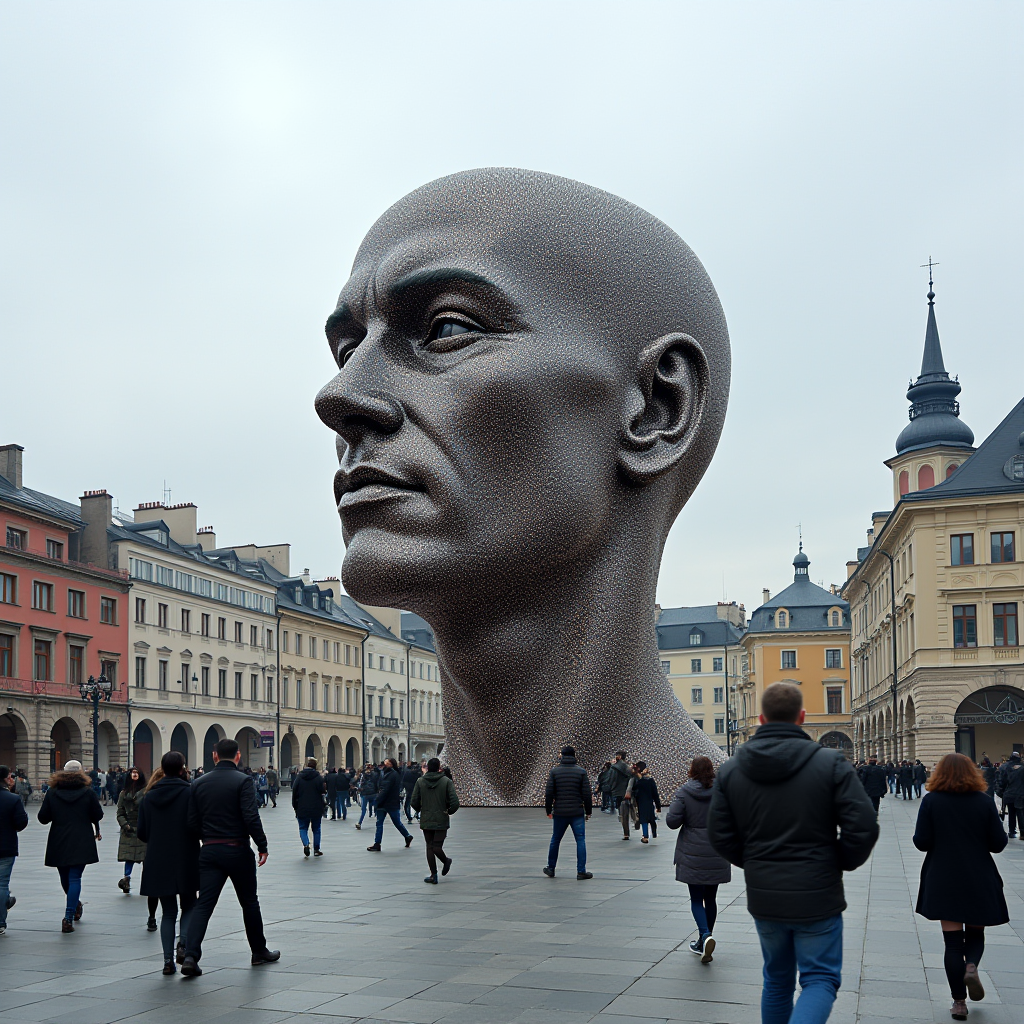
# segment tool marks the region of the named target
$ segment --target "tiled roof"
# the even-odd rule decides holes
[[[84,526],[79,506],[56,497],[26,487],[18,488],[4,477],[0,475],[0,502],[5,502],[30,512],[61,520],[76,529]]]

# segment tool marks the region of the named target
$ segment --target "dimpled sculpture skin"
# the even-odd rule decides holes
[[[487,167],[444,177],[419,188],[388,209],[366,235],[325,332],[340,371],[315,400],[319,416],[338,436],[335,493],[347,548],[341,576],[347,592],[363,603],[414,610],[433,626],[443,681],[444,753],[465,804],[532,805],[541,802],[548,771],[562,744],[572,744],[589,772],[620,748],[647,760],[664,793],[683,780],[692,756],[723,757],[685,712],[660,669],[654,618],[655,589],[666,535],[712,459],[726,413],[730,374],[728,329],[715,289],[697,257],[667,225],[623,199],[573,180],[521,169]]]

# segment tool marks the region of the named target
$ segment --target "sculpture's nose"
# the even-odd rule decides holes
[[[364,349],[365,341],[337,374],[319,393],[315,401],[315,407],[319,418],[351,448],[356,447],[368,436],[392,434],[399,429],[404,419],[403,407],[391,394],[378,360]]]

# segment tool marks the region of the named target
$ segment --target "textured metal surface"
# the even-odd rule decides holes
[[[697,754],[722,755],[688,717],[660,670],[654,619],[655,590],[665,537],[713,456],[726,412],[730,371],[728,332],[718,297],[702,265],[682,240],[658,219],[616,196],[568,179],[526,170],[490,167],[444,177],[415,190],[384,213],[364,239],[326,331],[340,373],[317,395],[317,413],[339,437],[335,490],[347,549],[341,573],[347,592],[364,603],[414,610],[433,626],[444,684],[445,756],[466,804],[535,804],[560,746],[571,742],[590,771],[619,748],[647,760],[667,795]]]

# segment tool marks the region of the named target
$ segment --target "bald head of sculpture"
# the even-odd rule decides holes
[[[432,621],[464,608],[470,594],[499,605],[528,591],[547,601],[597,563],[616,565],[652,596],[665,536],[711,460],[725,419],[731,357],[725,318],[709,276],[687,245],[661,221],[620,198],[569,179],[518,169],[488,167],[438,179],[407,195],[384,213],[366,236],[325,331],[339,372],[317,397],[317,414],[337,435],[339,464],[334,487],[347,548],[342,577],[348,593],[368,603],[411,608]]]

